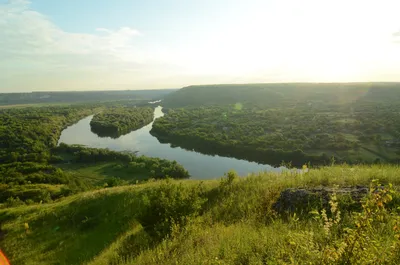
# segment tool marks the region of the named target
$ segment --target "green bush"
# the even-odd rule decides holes
[[[143,195],[142,201],[143,205],[142,210],[139,214],[138,219],[146,231],[157,238],[163,238],[171,233],[174,226],[182,227],[187,223],[189,219],[198,215],[203,205],[207,200],[204,195],[205,195],[202,184],[195,187],[188,187],[181,184],[175,184],[168,180],[158,187],[146,190]]]
[[[106,181],[106,186],[109,187],[113,187],[117,186],[122,185],[123,181],[121,179],[114,177],[110,177],[112,178],[108,178]]]

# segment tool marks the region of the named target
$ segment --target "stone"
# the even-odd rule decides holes
[[[292,188],[286,189],[282,191],[279,197],[273,206],[274,210],[279,213],[307,213],[314,209],[322,209],[320,208],[329,209],[329,202],[332,194],[335,193],[339,196],[348,196],[356,203],[360,204],[361,199],[367,195],[369,191],[368,187],[364,186],[352,186],[350,187],[333,188],[327,187],[303,188]]]

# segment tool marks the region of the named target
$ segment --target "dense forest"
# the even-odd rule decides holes
[[[194,149],[205,153],[236,157],[263,163],[278,165],[283,161],[290,162],[298,166],[308,162],[314,164],[329,163],[333,156],[336,161],[353,163],[396,162],[400,159],[400,84],[327,84],[319,86],[312,84],[277,84],[202,86],[197,86],[185,88],[168,96],[163,104],[170,108],[164,117],[156,120],[151,131],[160,141],[167,142],[189,149]],[[187,106],[182,109],[175,106]]]
[[[101,137],[108,137],[117,138],[130,132],[138,129],[148,124],[153,121],[154,115],[154,110],[149,107],[113,107],[95,115],[90,123],[91,129],[92,131]]]

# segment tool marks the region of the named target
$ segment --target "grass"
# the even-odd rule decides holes
[[[104,162],[106,163],[84,164],[75,163],[67,164],[63,164],[58,166],[69,174],[75,177],[84,179],[90,183],[94,185],[101,185],[105,183],[107,179],[113,177],[117,177],[124,180],[129,181],[144,180],[148,178],[148,174],[144,172],[133,172],[123,167],[119,167],[120,163],[116,162]]]
[[[391,182],[396,188],[400,187],[400,167],[379,165],[369,166],[348,166],[344,165],[312,169],[307,173],[297,173],[290,171],[279,173],[256,173],[243,178],[236,178],[234,174],[221,180],[169,180],[151,181],[141,184],[103,189],[77,194],[49,204],[16,207],[0,210],[1,236],[0,245],[13,264],[86,264],[90,265],[113,264],[320,264],[323,247],[329,243],[319,222],[309,217],[293,216],[287,219],[274,212],[272,206],[282,190],[291,187],[347,186],[368,185],[374,179],[379,179],[384,186]],[[394,234],[388,225],[383,225],[373,239],[384,247],[388,247]],[[82,169],[81,174],[90,173],[100,175],[107,163],[88,169]],[[351,226],[354,213],[343,210],[343,225]],[[338,233],[332,240],[339,239],[345,235]]]

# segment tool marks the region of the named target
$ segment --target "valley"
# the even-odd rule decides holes
[[[399,139],[400,85],[396,83],[357,83],[351,84],[260,84],[194,86],[149,98],[84,103],[19,105],[0,109],[0,247],[13,264],[295,264],[341,264],[396,264],[400,259],[398,204],[400,199]]]

